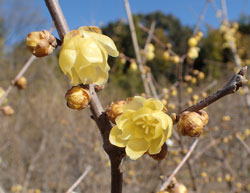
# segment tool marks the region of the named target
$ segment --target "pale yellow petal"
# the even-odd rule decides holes
[[[59,65],[62,71],[66,74],[66,73],[70,73],[71,69],[73,66],[76,60],[77,54],[75,50],[66,49],[62,49],[60,52],[59,57]]]
[[[120,137],[122,133],[123,132],[116,127],[118,126],[116,126],[112,128],[110,132],[109,139],[110,143],[116,146],[121,147],[125,147],[126,145],[126,140],[121,139]]]
[[[131,101],[130,101],[126,104],[124,105],[123,109],[124,111],[129,110],[137,110],[142,107],[143,107],[143,105],[146,100],[144,97],[138,96],[136,96],[132,98]]]
[[[101,85],[107,82],[108,78],[108,72],[102,71],[98,65],[93,64],[88,66],[80,68],[81,69],[77,71],[78,75],[81,80],[83,84],[94,84]]]
[[[126,154],[131,158],[129,159],[135,160],[142,156],[145,152],[146,153],[149,147],[149,145],[147,141],[143,139],[136,139],[132,140],[129,140],[126,146]]]
[[[90,38],[80,38],[77,43],[78,49],[80,53],[88,62],[93,63],[101,63],[106,62],[105,58],[103,56],[102,52],[100,48],[94,39]]]
[[[83,37],[81,35],[77,30],[74,30],[70,32],[65,35],[64,38],[62,48],[65,49],[69,49],[76,50],[78,40]]]
[[[74,85],[75,85],[81,84],[81,81],[78,75],[75,70],[75,68],[72,68],[71,72],[68,74],[67,75],[70,79],[71,80],[71,84]]]
[[[163,110],[164,106],[162,102],[160,100],[152,98],[148,99],[145,101],[145,102],[144,106],[156,111],[160,111]]]
[[[99,42],[100,42],[100,43],[105,49],[110,56],[116,57],[120,54],[119,53],[112,39],[107,36],[105,36],[105,35],[93,32],[86,31],[82,31],[82,32],[84,36],[85,37],[89,37],[93,38]]]
[[[150,142],[150,146],[148,152],[150,154],[156,154],[160,152],[161,150],[161,148],[165,141],[165,137],[166,136],[162,135],[161,136],[155,139]]]
[[[167,139],[171,137],[173,130],[173,121],[171,117],[169,115],[168,118],[168,124],[169,122],[168,127],[166,130],[166,137]]]

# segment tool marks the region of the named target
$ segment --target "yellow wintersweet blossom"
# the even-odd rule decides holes
[[[160,152],[163,145],[166,141],[172,134],[173,122],[171,118],[167,114],[163,112],[164,107],[163,103],[159,100],[151,98],[150,99],[146,99],[140,96],[134,96],[128,103],[124,105],[123,109],[123,113],[115,119],[116,125],[111,130],[109,138],[110,142],[114,145],[120,147],[125,147],[126,154],[132,159],[135,160],[137,159],[147,152],[149,154],[156,154]]]
[[[112,39],[106,36],[101,34],[99,28],[95,27],[81,27],[77,30],[71,31],[65,35],[59,57],[59,63],[60,67],[65,74],[70,78],[72,85],[83,84],[93,84],[100,85],[105,83],[108,79],[108,72],[110,68],[107,62],[108,55],[115,57],[119,56],[119,53]]]

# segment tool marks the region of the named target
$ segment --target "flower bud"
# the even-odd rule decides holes
[[[198,79],[203,80],[205,77],[205,73],[203,72],[199,72],[198,75]]]
[[[167,61],[167,59],[168,61],[170,57],[170,53],[168,51],[164,51],[163,54],[163,59]]]
[[[197,79],[194,77],[191,78],[191,83],[194,84],[198,83],[197,82]]]
[[[173,63],[177,64],[181,62],[181,60],[179,56],[175,55],[176,56],[172,56],[170,59]]]
[[[17,88],[20,89],[25,89],[27,86],[27,79],[23,76],[21,77],[15,81],[15,86],[19,87]]]
[[[195,75],[198,75],[200,71],[196,69],[195,69],[193,71],[192,69],[192,73]]]
[[[200,136],[203,132],[203,129],[208,122],[209,116],[208,118],[208,114],[205,111],[201,110],[197,112],[192,112],[186,111],[181,114],[179,120],[177,127],[178,131],[183,135],[186,136],[196,137]]]
[[[193,90],[191,87],[187,87],[186,91],[189,95],[190,94],[194,91]]]
[[[184,80],[188,82],[192,80],[192,76],[190,75],[185,75],[184,78]]]
[[[145,58],[149,61],[154,59],[155,57],[155,56],[154,52],[150,51],[148,51],[145,56],[147,57]]]
[[[125,103],[126,105],[126,101],[122,100],[120,101],[115,102],[108,106],[108,107],[106,111],[106,113],[110,121],[115,124],[115,119],[120,115],[123,113],[123,107]]]
[[[42,57],[51,54],[57,45],[56,38],[49,32],[45,30],[42,31],[32,32],[27,35],[26,40],[26,44],[29,49],[32,53],[34,55],[37,57]]]
[[[137,71],[138,68],[136,62],[134,61],[133,60],[130,64],[130,69],[133,71]]]
[[[15,113],[14,109],[10,106],[7,105],[7,106],[2,107],[1,109],[4,115],[9,116],[13,115]]]
[[[161,151],[157,154],[148,154],[149,156],[158,161],[160,161],[164,159],[167,155],[168,151],[168,147],[166,143],[165,142],[161,148]]]
[[[68,90],[65,96],[65,97],[67,101],[67,106],[72,109],[80,110],[85,108],[87,107],[89,103],[91,98],[90,97],[89,91],[79,86],[73,86],[72,88]]]
[[[176,183],[174,187],[171,189],[170,193],[188,193],[188,191],[185,185],[184,185],[180,183]]]
[[[191,47],[195,47],[198,43],[197,39],[193,37],[191,37],[188,41],[188,46]]]

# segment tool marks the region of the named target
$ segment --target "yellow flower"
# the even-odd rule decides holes
[[[116,118],[116,125],[111,130],[109,138],[110,142],[114,145],[120,147],[125,147],[126,154],[132,159],[135,160],[142,156],[144,153],[153,154],[158,154],[161,150],[161,148],[166,141],[172,134],[173,122],[171,118],[166,114],[163,111],[164,106],[161,101],[153,98],[147,99],[143,97],[139,96],[134,96],[128,103],[124,105],[122,114]]]
[[[59,60],[59,64],[62,71],[70,78],[72,85],[83,84],[95,84],[100,85],[105,83],[108,79],[108,72],[110,68],[107,62],[108,55],[115,57],[117,57],[119,54],[113,41],[113,40],[106,36],[96,32],[98,30],[90,30],[93,29],[97,29],[99,28],[86,27],[82,27],[77,30],[74,30],[66,34],[64,38],[62,48],[60,52]]]
[[[137,68],[137,63],[134,61],[133,60],[130,64],[130,69],[133,71],[137,71],[138,67]]]
[[[191,47],[195,47],[198,43],[197,39],[194,37],[190,37],[192,38],[188,39],[188,46]]]
[[[199,54],[200,48],[196,47],[191,47],[188,52],[187,54],[189,58],[194,59],[198,58]]]

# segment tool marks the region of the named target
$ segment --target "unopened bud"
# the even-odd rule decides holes
[[[181,60],[179,56],[175,55],[176,56],[173,56],[170,58],[173,63],[177,64],[181,62]]]
[[[45,30],[42,31],[32,32],[27,35],[26,40],[26,44],[29,49],[32,53],[34,55],[38,57],[42,57],[51,54],[57,45],[57,42],[55,37],[49,32]]]
[[[79,86],[73,86],[72,88],[68,90],[65,96],[65,97],[67,101],[67,106],[72,109],[80,110],[86,108],[88,105],[90,101],[90,96],[89,91]]]
[[[185,75],[184,80],[188,82],[191,81],[192,77],[191,75]]]
[[[191,47],[195,47],[198,43],[197,39],[193,37],[191,37],[188,41],[188,46]]]
[[[10,106],[5,106],[1,108],[2,111],[4,115],[9,116],[13,115],[15,113],[14,109]]]
[[[123,113],[123,107],[125,103],[126,105],[126,101],[123,100],[115,102],[108,106],[107,111],[106,109],[106,113],[109,119],[112,123],[115,123],[115,119],[120,115]]]
[[[177,128],[180,133],[185,136],[197,137],[201,135],[203,133],[203,129],[208,122],[209,116],[208,118],[208,114],[205,111],[201,110],[197,112],[192,112],[186,111],[181,114],[178,123]]]
[[[188,191],[185,185],[184,185],[180,183],[176,183],[174,187],[168,192],[173,193],[188,193]]]
[[[15,86],[19,87],[17,88],[20,89],[25,89],[27,86],[27,79],[23,76],[21,77],[15,81]]]
[[[203,80],[205,77],[205,73],[203,72],[199,72],[198,75],[198,79]]]
[[[158,161],[163,160],[167,155],[168,151],[168,147],[166,143],[165,142],[161,148],[161,151],[157,154],[148,154],[149,156]]]
[[[136,62],[133,60],[130,64],[130,69],[133,71],[137,71],[138,68]]]

